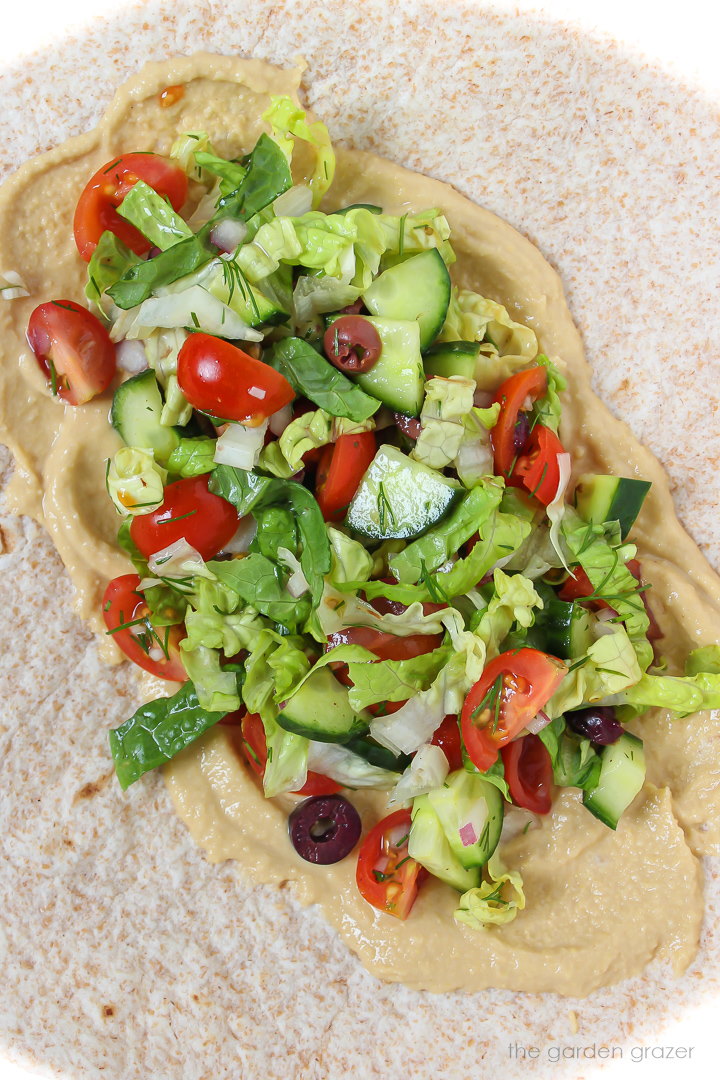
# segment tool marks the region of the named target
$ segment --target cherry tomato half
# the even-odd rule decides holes
[[[499,749],[515,737],[548,701],[567,672],[567,666],[560,660],[536,649],[523,648],[500,654],[487,665],[480,679],[467,695],[461,714],[461,729],[466,751],[478,769],[485,771],[496,761]]]
[[[204,560],[212,559],[234,536],[240,520],[234,507],[224,499],[210,492],[208,488],[208,474],[195,477],[182,479],[165,486],[163,504],[148,514],[135,516],[130,526],[130,536],[141,553],[147,558],[183,538],[198,551]]]
[[[181,168],[162,156],[152,153],[130,153],[121,156],[101,167],[89,180],[78,201],[73,224],[76,244],[82,259],[89,261],[103,232],[109,230],[139,256],[150,250],[151,244],[138,230],[117,213],[117,208],[137,181],[142,180],[170,202],[178,212],[187,198],[187,177]]]
[[[195,408],[222,419],[236,421],[247,426],[257,426],[274,413],[292,401],[295,395],[290,383],[280,373],[226,341],[204,333],[196,333],[189,336],[180,350],[178,357],[177,376],[180,387],[188,400]]]
[[[364,474],[375,456],[376,447],[374,432],[363,432],[355,435],[341,435],[334,444],[330,444],[325,448],[318,466],[316,484],[316,498],[326,521],[337,521],[343,518]]]
[[[555,433],[548,427],[538,424],[531,433],[529,440],[512,473],[512,480],[520,479],[527,490],[546,506],[554,499],[558,489],[560,475],[558,455],[565,452],[561,442]]]
[[[515,427],[521,410],[526,399],[536,400],[547,391],[547,373],[545,367],[537,366],[511,376],[502,383],[492,401],[501,403],[501,407],[497,422],[491,432],[491,439],[494,451],[494,466],[496,474],[509,478],[516,455],[515,444]]]
[[[265,732],[261,717],[256,714],[247,713],[241,721],[242,745],[243,753],[255,774],[262,778],[267,761],[267,752]],[[308,796],[316,796],[336,794],[341,791],[341,786],[326,776],[312,771],[308,771],[306,782],[300,790],[293,793]]]
[[[103,597],[102,608],[104,621],[115,642],[128,658],[143,669],[163,679],[184,682],[188,677],[180,658],[179,643],[185,636],[184,625],[154,628],[148,617],[148,609],[144,596],[138,589],[140,578],[135,574],[126,574],[110,580]]]
[[[451,773],[463,767],[462,747],[459,723],[457,715],[450,715],[445,717],[431,739],[431,743],[441,748],[446,756]]]
[[[82,405],[108,387],[116,372],[116,358],[115,349],[105,328],[95,316],[85,308],[70,300],[58,300],[41,304],[32,312],[27,329],[27,339],[40,367],[56,395],[68,405]]]
[[[408,856],[407,847],[411,823],[410,811],[400,809],[383,819],[367,834],[359,853],[356,874],[357,885],[364,899],[377,908],[404,920],[408,915],[415,900],[420,882],[426,875],[419,863]]]
[[[514,804],[538,814],[545,814],[550,811],[552,804],[552,795],[553,773],[550,754],[540,738],[536,734],[528,733],[502,747],[500,751],[503,763],[505,776]]]

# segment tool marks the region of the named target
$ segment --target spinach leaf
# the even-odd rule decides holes
[[[212,227],[209,222],[197,235],[190,236],[150,259],[139,262],[128,269],[123,275],[107,292],[119,308],[128,309],[139,305],[151,295],[155,289],[165,286],[198,269],[217,255],[217,249],[210,243],[209,236]]]
[[[366,393],[335,368],[310,345],[299,337],[289,337],[279,342],[262,358],[271,366],[284,375],[297,393],[301,394],[332,415],[346,417],[356,422],[367,420],[380,406],[380,402]]]
[[[283,547],[295,555],[297,547],[297,532],[293,515],[287,508],[271,506],[256,510],[255,515],[258,527],[256,536],[250,547],[250,551],[258,551],[263,555],[278,562],[278,548]]]
[[[277,143],[263,132],[258,140],[250,156],[247,169],[236,189],[219,200],[215,216],[216,221],[229,217],[241,220],[246,220],[256,214],[281,194],[292,186],[292,177],[287,159]]]
[[[245,220],[261,210],[292,185],[292,178],[286,158],[277,145],[267,135],[262,134],[250,156],[248,167],[237,188],[219,200],[215,215],[197,234],[186,238],[153,258],[130,267],[116,283],[107,291],[117,306],[126,309],[139,305],[159,287],[167,285],[193,272],[218,255],[218,250],[210,241],[210,233],[218,222],[227,218]]]
[[[302,547],[300,561],[304,575],[310,587],[313,606],[317,606],[322,594],[324,577],[330,570],[331,562],[330,545],[323,517],[316,500],[309,491],[296,482],[268,477],[220,464],[212,473],[209,483],[210,490],[231,502],[242,516],[264,507],[274,506],[288,509],[293,517]]]
[[[210,561],[207,566],[223,584],[238,594],[244,603],[252,606],[261,614],[282,625],[294,633],[308,618],[310,612],[308,597],[295,598],[285,588],[285,575],[276,563],[259,553],[253,553],[242,559],[227,561]]]
[[[109,742],[117,776],[124,791],[145,773],[165,763],[193,742],[226,714],[218,712],[209,712],[200,708],[193,683],[188,681],[171,698],[160,698],[144,704],[123,724],[109,733]]]

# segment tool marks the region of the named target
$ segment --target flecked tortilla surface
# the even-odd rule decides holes
[[[5,566],[8,595],[4,676],[8,678],[4,792],[11,791],[4,834],[9,895],[21,900],[5,904],[8,986],[3,1015],[13,1052],[29,1052],[69,1075],[95,1075],[102,1062],[106,1075],[281,1076],[385,1075],[394,1069],[427,1076],[445,1067],[445,1075],[473,1075],[479,1056],[499,1063],[508,1075],[504,1044],[511,1038],[572,1042],[564,1004],[497,993],[481,999],[437,998],[378,983],[359,969],[321,921],[269,888],[250,889],[228,866],[206,868],[171,815],[162,789],[152,782],[123,801],[109,782],[102,728],[122,718],[131,706],[133,688],[123,670],[107,671],[96,663],[94,644],[69,614],[70,592],[47,542],[34,526],[11,521],[5,527],[13,552]],[[635,980],[580,1007],[580,1041],[615,1041],[661,1030],[667,1016],[660,989],[664,975]],[[350,141],[356,133],[389,155],[416,165],[401,133],[394,156],[390,107],[374,99],[376,122],[370,135],[366,117],[342,116],[343,97],[319,54],[308,88],[315,110]],[[586,312],[604,332],[602,379],[622,370],[628,353],[612,346],[617,329],[590,305]],[[604,290],[623,327],[635,308],[647,319],[647,338],[656,334],[650,305],[638,294],[628,310],[626,292]],[[511,218],[516,192],[512,163],[504,162],[509,179],[493,181],[494,208]],[[673,1013],[700,980],[713,983],[712,947],[684,987],[673,984]],[[253,53],[288,60],[274,51],[283,25],[277,8]],[[542,238],[544,222],[557,240],[557,224],[540,193],[541,212],[514,217]],[[693,528],[706,546],[715,541],[711,520],[689,493]],[[397,94],[414,120],[418,141],[432,100],[409,103],[398,81]],[[518,45],[518,26],[489,21],[481,24],[493,40]],[[508,135],[504,128],[474,152],[498,158]],[[583,280],[607,285],[613,274],[588,263]],[[437,167],[430,171],[467,186],[453,156],[450,174]],[[708,331],[712,323],[684,326],[686,346],[692,353],[693,333]],[[54,633],[37,638],[37,600],[43,599],[42,620]],[[660,306],[670,305],[674,277],[666,276]],[[586,324],[583,304],[574,312],[587,336],[599,332]],[[652,426],[653,413],[637,409],[634,420]],[[466,85],[467,102],[491,89]],[[592,49],[583,45],[583,60],[592,74]],[[442,140],[427,140],[441,164]],[[520,138],[513,144],[519,159],[530,147]],[[636,331],[633,344],[641,353],[649,347]],[[53,584],[37,597],[40,575]],[[704,296],[698,284],[698,312],[703,315]],[[684,107],[700,109],[702,104],[683,98]],[[603,213],[580,200],[586,214]],[[107,706],[107,719],[98,708],[99,696]],[[29,1006],[42,1000],[42,1015]]]

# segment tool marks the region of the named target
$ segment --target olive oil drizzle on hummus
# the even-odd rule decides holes
[[[301,903],[316,903],[369,970],[383,978],[437,991],[494,987],[580,995],[638,972],[655,956],[666,958],[681,972],[695,955],[703,909],[699,855],[714,852],[720,839],[720,760],[706,752],[720,736],[720,716],[708,713],[677,721],[656,709],[635,726],[646,741],[649,781],[614,833],[584,811],[575,792],[563,791],[550,815],[503,846],[503,859],[523,872],[528,906],[515,923],[478,933],[453,922],[455,895],[434,879],[425,884],[409,919],[403,924],[366,904],[355,885],[353,856],[332,867],[316,867],[296,857],[287,837],[287,814],[294,797],[267,801],[234,749],[229,729],[217,727],[165,768],[165,779],[177,811],[211,862],[234,859],[259,882],[292,881]],[[141,149],[167,153],[178,132],[208,129],[219,151],[232,157],[252,147],[270,94],[297,93],[302,68],[284,71],[261,62],[200,54],[149,66],[119,90],[100,127],[27,164],[0,189],[0,244],[4,266],[21,273],[31,297],[0,305],[0,436],[11,448],[17,465],[6,495],[13,511],[31,515],[47,527],[77,589],[77,610],[98,633],[108,659],[118,657],[103,631],[99,599],[107,579],[129,570],[115,543],[118,520],[104,490],[105,459],[120,445],[108,422],[109,394],[75,409],[53,401],[23,338],[28,316],[37,303],[64,296],[83,302],[85,270],[73,243],[72,216],[79,191],[98,166],[121,152]],[[513,317],[533,328],[542,347],[569,375],[560,434],[573,456],[574,472],[602,471],[652,480],[653,486],[633,534],[646,577],[653,582],[652,604],[665,635],[661,644],[672,673],[690,649],[717,639],[720,631],[720,581],[677,521],[663,469],[593,394],[579,336],[568,313],[559,279],[537,250],[514,229],[444,185],[365,153],[339,149],[333,199],[379,204],[393,214],[424,206],[440,206],[451,224],[458,261],[454,281],[506,304]],[[377,795],[352,794],[368,828],[383,812]],[[186,88],[173,107],[162,107],[158,96],[168,85]]]

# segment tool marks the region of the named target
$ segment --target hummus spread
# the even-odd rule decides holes
[[[649,780],[614,833],[585,811],[576,792],[564,790],[549,816],[502,846],[503,860],[523,873],[528,906],[512,924],[477,932],[453,922],[456,894],[432,878],[421,891],[408,921],[399,922],[365,903],[355,886],[355,858],[321,868],[298,859],[287,838],[287,815],[293,796],[267,801],[233,747],[231,729],[215,728],[166,767],[164,775],[177,811],[211,862],[233,858],[259,882],[292,884],[301,903],[316,903],[368,969],[382,978],[436,991],[493,987],[581,995],[639,972],[653,957],[667,958],[680,973],[695,955],[703,910],[700,855],[716,851],[720,837],[720,754],[707,752],[720,741],[720,715],[711,712],[680,720],[655,709],[634,727],[645,740]],[[99,598],[108,579],[129,569],[115,543],[118,518],[105,492],[104,465],[119,443],[108,422],[109,393],[77,409],[53,401],[24,338],[28,318],[36,304],[61,297],[83,301],[85,270],[73,241],[72,218],[78,194],[97,167],[123,152],[146,149],[166,154],[178,132],[207,129],[220,153],[233,157],[253,146],[270,93],[296,94],[302,69],[280,70],[264,63],[202,54],[149,66],[120,90],[99,128],[25,164],[0,190],[0,248],[3,268],[18,271],[30,291],[29,298],[0,304],[0,437],[10,446],[17,464],[6,494],[10,507],[45,524],[76,586],[78,611],[98,633],[110,660],[115,647],[102,632]],[[560,431],[577,473],[598,470],[654,482],[633,534],[646,577],[653,582],[653,609],[664,633],[662,648],[672,674],[690,649],[717,640],[720,628],[720,582],[676,519],[664,470],[591,392],[589,370],[557,276],[537,250],[514,229],[444,185],[369,154],[340,149],[332,203],[375,202],[393,214],[437,205],[450,221],[457,258],[455,282],[504,303],[515,319],[534,328],[542,350],[556,358],[570,378]],[[352,797],[369,826],[383,813],[376,794],[358,793]],[[160,107],[159,93],[169,85],[183,85],[185,94],[169,108]],[[167,684],[156,683],[153,695],[167,691]]]

